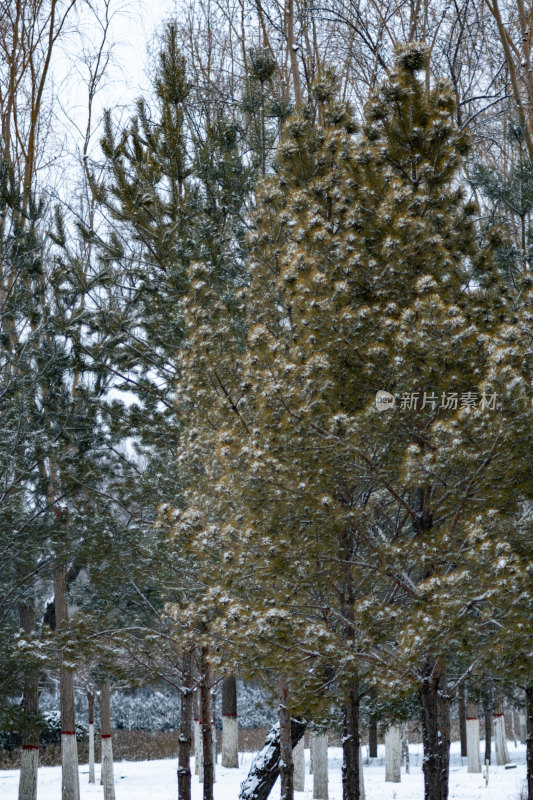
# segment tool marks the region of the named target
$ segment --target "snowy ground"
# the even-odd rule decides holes
[[[525,779],[525,746],[519,744],[516,750],[509,741],[509,749],[512,762],[518,766],[514,769],[490,766],[488,788],[482,775],[471,775],[466,772],[466,760],[459,757],[459,743],[452,743],[450,779],[450,798],[461,800],[518,800],[521,786]],[[142,762],[119,762],[115,764],[116,800],[177,800],[176,778],[177,760],[159,760]],[[413,743],[410,747],[411,759],[411,774],[407,775],[403,769],[401,784],[384,783],[383,749],[380,745],[377,759],[364,767],[366,796],[368,800],[418,800],[423,798],[423,783],[421,771],[422,747]],[[241,766],[239,770],[224,769],[217,765],[217,781],[215,789],[215,800],[237,800],[240,783],[247,773],[253,754],[245,753],[240,756]],[[60,767],[42,767],[39,771],[38,800],[61,800]],[[341,800],[341,749],[329,748],[330,800]],[[0,771],[0,800],[16,800],[18,789],[18,770]],[[88,785],[88,767],[83,764],[80,768],[81,800],[101,799],[103,790],[99,784]],[[306,750],[306,791],[295,795],[300,800],[312,798],[312,775],[308,774],[310,752]],[[193,800],[202,800],[202,787],[196,775],[193,779]],[[274,800],[280,795],[277,786],[271,795]]]

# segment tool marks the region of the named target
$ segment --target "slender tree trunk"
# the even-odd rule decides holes
[[[369,758],[377,758],[377,754],[378,752],[377,747],[378,743],[377,726],[377,715],[371,714],[369,722]]]
[[[201,684],[200,688],[202,731],[203,763],[203,800],[213,800],[214,775],[213,752],[213,739],[211,713],[211,702],[210,669],[208,648],[203,646],[201,650]]]
[[[533,684],[526,688],[526,711],[527,723],[526,746],[527,787],[528,792],[527,796],[528,800],[533,800]]]
[[[343,749],[342,781],[343,791],[343,800],[361,800],[360,752],[359,725],[359,706],[358,683],[354,681],[353,687],[349,693],[344,706]]]
[[[294,778],[294,791],[301,792],[305,792],[305,760],[304,739],[302,738],[293,750]]]
[[[192,745],[193,703],[192,652],[185,652],[182,658],[182,680],[183,688],[181,694],[180,731],[178,749],[178,800],[191,800],[191,781],[190,758]]]
[[[504,765],[510,762],[510,758],[507,746],[507,740],[506,736],[504,712],[502,702],[497,702],[495,706],[493,717],[494,717],[494,735],[495,743],[496,765]]]
[[[61,725],[62,777],[62,800],[79,800],[80,795],[77,744],[75,726],[74,691],[74,676],[72,670],[61,667],[60,673],[60,703]],[[57,567],[54,573],[54,597],[56,628],[59,632],[68,619],[66,599],[66,571],[64,567]]]
[[[89,731],[89,783],[95,783],[95,746],[94,723],[94,695],[92,691],[87,691],[88,707]]]
[[[278,721],[267,735],[264,747],[256,756],[253,761],[246,779],[242,782],[239,795],[239,800],[266,800],[270,793],[278,777],[280,770],[280,725]],[[291,719],[291,740],[293,749],[305,733],[305,723],[295,719]]]
[[[484,763],[491,763],[491,749],[492,727],[492,719],[489,701],[484,701],[483,705],[484,715],[485,739],[485,752]]]
[[[193,695],[194,711],[194,743],[195,765],[195,774],[199,776],[199,782],[203,782],[203,757],[202,736],[201,715],[200,692],[199,690]]]
[[[407,723],[401,726],[401,739],[402,757],[405,761],[405,770],[406,774],[410,774],[410,763],[409,740],[409,732]]]
[[[521,744],[526,744],[527,730],[527,715],[525,710],[521,709],[519,712],[519,732],[520,740]]]
[[[314,750],[314,746],[315,736],[312,732],[309,736],[309,745],[310,757],[309,770],[309,774],[313,774],[313,766]]]
[[[24,714],[21,761],[18,796],[20,800],[36,800],[37,794],[37,784],[39,757],[39,731],[35,724],[39,708],[39,672],[35,669],[28,669],[24,678],[23,710]],[[35,629],[35,612],[33,604],[21,603],[19,607],[20,625],[25,634],[31,634]]]
[[[468,701],[466,716],[467,748],[467,771],[470,773],[482,773],[482,768],[480,754],[480,730],[477,703]]]
[[[289,690],[288,685],[283,675],[279,675],[278,681],[279,718],[280,728],[280,758],[279,767],[281,786],[280,796],[281,800],[293,800],[294,796],[294,776],[293,753],[291,726],[291,719],[289,709]]]
[[[449,770],[450,724],[449,699],[447,693],[445,670],[443,664],[437,663],[425,670],[420,691],[421,701],[421,711],[422,733],[424,752],[423,768],[424,778],[424,800],[448,800]]]
[[[238,757],[238,730],[237,707],[237,689],[235,676],[224,678],[222,686],[222,766],[228,768],[238,768],[239,764]]]
[[[101,686],[100,697],[101,723],[102,774],[104,791],[104,800],[115,800],[113,757],[111,725],[110,714],[110,683],[107,679]]]
[[[393,724],[388,727],[385,733],[385,782],[401,782],[401,767],[402,753],[401,730],[400,726]]]
[[[328,740],[327,733],[312,734],[313,746],[313,796],[314,800],[328,800]]]
[[[459,715],[460,741],[461,753],[461,757],[467,757],[467,739],[466,710],[465,687],[464,681],[460,684],[459,691],[458,705]]]

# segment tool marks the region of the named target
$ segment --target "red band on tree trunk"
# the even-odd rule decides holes
[[[466,717],[465,719],[468,721],[478,720],[480,718],[478,717]]]
[[[101,738],[104,739],[112,738],[112,734],[101,734]]]
[[[237,713],[232,713],[230,714],[223,714],[223,719],[224,717],[233,718],[237,718]]]
[[[62,730],[61,733],[61,735],[70,735],[75,736],[76,734],[76,732],[74,731],[66,731]]]
[[[496,718],[502,717],[505,715],[502,713],[497,713],[496,715],[496,712],[493,716]]]
[[[39,745],[22,745],[22,749],[25,750],[39,750]]]

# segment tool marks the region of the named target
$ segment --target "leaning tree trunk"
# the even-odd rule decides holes
[[[200,697],[202,728],[203,772],[203,800],[213,800],[214,774],[213,751],[213,737],[211,711],[211,700],[210,673],[209,654],[207,646],[203,646],[201,650],[201,674]]]
[[[104,800],[115,800],[112,738],[110,714],[110,683],[107,679],[101,686],[100,697],[101,725],[102,778],[104,790]]]
[[[393,724],[387,728],[385,735],[385,782],[401,782],[402,743],[401,726]]]
[[[61,726],[62,778],[62,800],[79,800],[80,794],[77,746],[75,724],[74,693],[74,676],[72,670],[62,667],[60,671],[60,704]],[[68,618],[66,598],[66,571],[64,567],[58,566],[54,573],[54,599],[56,627],[60,633]]]
[[[480,730],[478,712],[478,707],[477,703],[469,701],[467,706],[466,715],[467,751],[467,771],[470,773],[482,773],[482,768],[480,754]]]
[[[238,730],[237,707],[237,689],[235,676],[231,676],[224,678],[222,685],[222,755],[221,762],[223,767],[230,768],[238,768]]]
[[[279,675],[278,681],[279,718],[280,728],[280,757],[279,768],[281,788],[280,789],[280,800],[294,800],[294,776],[293,753],[291,725],[291,719],[288,706],[289,704],[289,690],[287,682],[283,675]]]
[[[39,673],[37,669],[29,668],[24,676],[23,711],[24,715],[22,737],[22,748],[18,796],[19,800],[36,800],[37,794],[37,783],[39,756],[39,731],[36,725],[39,706]],[[25,634],[30,635],[35,629],[35,613],[34,606],[22,602],[19,607],[20,624]]]
[[[88,753],[89,763],[89,783],[95,783],[95,745],[94,722],[94,693],[91,691],[87,691],[88,707],[89,733]]]
[[[248,775],[241,785],[238,800],[267,800],[280,772],[280,726],[278,721],[272,728],[267,735],[264,746],[252,762]],[[303,736],[306,728],[306,723],[299,720],[291,719],[291,736],[292,748],[294,748]]]
[[[357,681],[355,681],[349,693],[344,706],[343,749],[342,781],[343,791],[343,800],[362,800],[362,775],[360,753],[359,720],[359,698]]]
[[[449,770],[450,730],[450,712],[445,669],[442,663],[437,663],[433,665],[429,665],[425,671],[420,689],[422,733],[424,752],[423,766],[424,780],[424,800],[448,800]]]
[[[459,716],[460,741],[461,753],[461,757],[467,757],[467,733],[466,710],[465,685],[463,681],[459,688],[458,706]]]
[[[533,684],[526,688],[526,738],[526,747],[527,789],[528,793],[527,796],[528,800],[533,800]]]
[[[182,656],[182,680],[180,726],[178,749],[178,800],[191,800],[191,779],[190,758],[192,746],[193,700],[192,653],[188,651]]]
[[[312,740],[313,742],[313,800],[328,800],[328,738],[327,733],[313,734]]]
[[[505,726],[505,720],[503,707],[503,703],[501,702],[496,702],[493,715],[494,719],[494,737],[495,743],[496,765],[504,765],[510,762],[510,758],[508,750]]]

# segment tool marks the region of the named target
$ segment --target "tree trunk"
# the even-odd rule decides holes
[[[214,774],[213,751],[213,737],[211,713],[211,702],[210,669],[208,648],[203,646],[201,650],[201,677],[200,694],[203,761],[203,800],[213,800]]]
[[[283,675],[279,675],[278,681],[279,718],[280,728],[280,758],[279,767],[281,787],[280,792],[280,796],[281,800],[293,800],[294,796],[294,770],[292,750],[291,719],[288,706],[289,694],[288,685]]]
[[[89,762],[89,783],[95,783],[95,749],[94,726],[94,694],[90,691],[87,692],[88,706],[89,734],[89,750],[88,754]]]
[[[385,782],[401,782],[401,767],[402,753],[401,730],[400,726],[393,724],[388,727],[385,733]]]
[[[519,735],[521,744],[526,744],[527,730],[527,715],[525,710],[521,709],[519,712]]]
[[[309,774],[313,774],[313,768],[314,748],[314,744],[315,736],[312,732],[309,736],[309,747],[310,755],[309,770]]]
[[[503,706],[502,702],[498,702],[495,706],[493,717],[494,717],[494,735],[495,745],[496,765],[504,765],[510,762],[510,758],[507,746],[507,742]]]
[[[361,800],[361,790],[359,724],[359,699],[357,682],[355,681],[352,689],[349,693],[344,708],[343,751],[342,779],[343,793],[343,800]]]
[[[104,800],[115,800],[113,757],[111,725],[110,716],[110,681],[105,681],[101,686],[100,697],[101,723],[102,776],[104,791]]]
[[[73,671],[62,667],[60,671],[60,705],[61,727],[62,779],[62,800],[79,800],[80,795],[77,745],[75,727],[74,688]],[[57,567],[54,573],[54,599],[56,627],[59,633],[68,619],[66,599],[66,571],[64,567]]]
[[[305,792],[305,761],[304,738],[301,739],[293,750],[294,778],[294,791],[301,792]]]
[[[313,758],[313,796],[314,800],[328,800],[328,740],[327,733],[321,733],[319,734],[313,734],[312,738]]]
[[[467,757],[467,736],[466,711],[465,688],[464,682],[460,683],[459,692],[458,707],[459,715],[460,741],[461,753],[461,757]]]
[[[377,747],[378,743],[377,728],[377,715],[371,714],[369,722],[369,758],[377,758]]]
[[[185,652],[182,659],[182,679],[180,727],[178,750],[178,800],[191,800],[191,780],[190,759],[192,743],[193,705],[192,670],[192,652]]]
[[[467,771],[470,773],[482,773],[482,768],[480,754],[480,730],[477,704],[473,702],[468,702],[466,714],[467,750]]]
[[[410,763],[409,740],[409,734],[408,725],[407,723],[401,726],[401,740],[402,756],[402,760],[405,760],[405,770],[406,774],[410,774]]]
[[[223,767],[230,768],[238,768],[239,764],[238,759],[238,730],[237,707],[237,693],[236,680],[235,676],[224,678],[222,685],[222,755],[221,763]]]
[[[526,746],[527,788],[528,793],[527,796],[528,800],[533,800],[533,684],[526,688],[526,711],[527,723]]]
[[[490,710],[490,705],[488,701],[484,701],[483,705],[485,734],[485,752],[484,763],[491,763],[491,748],[492,726],[492,718]]]
[[[193,695],[194,711],[194,743],[195,765],[195,774],[199,776],[199,782],[203,782],[203,757],[202,736],[201,715],[200,692],[199,690]]]
[[[422,733],[424,752],[423,766],[424,780],[424,800],[448,800],[449,770],[450,724],[449,698],[447,692],[445,669],[442,663],[436,663],[425,670],[420,691],[421,701],[421,711]]]
[[[280,726],[278,721],[269,732],[266,738],[265,744],[261,751],[257,754],[252,763],[247,777],[240,786],[239,800],[266,800],[270,793],[276,781],[280,771]],[[291,718],[291,735],[292,747],[295,747],[304,734],[306,723]]]
[[[35,669],[28,669],[24,675],[23,707],[22,749],[18,796],[20,800],[36,800],[37,794],[37,784],[39,757],[39,731],[36,725],[36,719],[39,708],[39,672]],[[30,635],[35,629],[35,612],[33,604],[20,603],[19,608],[20,625],[25,634]]]

